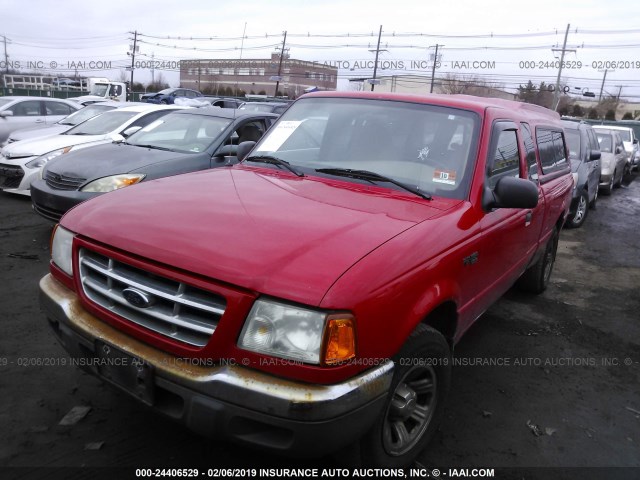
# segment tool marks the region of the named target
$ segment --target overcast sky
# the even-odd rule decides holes
[[[174,62],[190,58],[267,58],[282,42],[281,32],[288,31],[287,44],[291,58],[323,62],[342,62],[340,87],[347,88],[347,78],[372,76],[371,65],[379,27],[383,26],[381,61],[386,61],[390,68],[378,71],[378,75],[430,74],[430,47],[439,43],[441,56],[440,74],[473,75],[512,90],[529,79],[554,83],[557,70],[550,65],[560,55],[551,48],[561,48],[567,24],[571,24],[567,53],[565,58],[575,68],[563,71],[563,83],[577,92],[587,89],[598,93],[605,69],[609,67],[604,91],[616,95],[620,90],[623,98],[640,97],[640,5],[630,0],[588,0],[580,1],[536,0],[531,2],[481,1],[466,0],[448,1],[404,0],[398,1],[333,1],[280,0],[268,2],[253,0],[231,1],[208,0],[135,2],[116,0],[106,2],[70,1],[55,5],[48,1],[3,0],[0,34],[6,36],[10,66],[30,67],[36,73],[71,76],[75,74],[101,76],[117,79],[126,73],[123,68],[132,61],[127,55],[133,30],[141,33],[138,60],[164,61],[167,65],[159,71],[173,87],[180,83]],[[135,81],[150,82],[151,70],[135,69]],[[0,65],[4,66],[4,52],[0,49]],[[111,68],[104,72],[98,67],[109,64]],[[213,36],[214,40],[188,40]],[[246,27],[245,41],[240,40]],[[474,67],[474,62],[488,62]],[[611,61],[618,62],[613,71]]]

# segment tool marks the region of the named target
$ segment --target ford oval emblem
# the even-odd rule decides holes
[[[132,305],[138,308],[146,308],[150,307],[153,303],[153,298],[145,292],[134,288],[129,287],[123,290],[122,293],[123,297]]]

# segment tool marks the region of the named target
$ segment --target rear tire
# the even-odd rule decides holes
[[[448,343],[440,332],[421,323],[410,336],[398,354],[394,358],[395,370],[383,413],[369,432],[360,441],[359,448],[362,465],[368,467],[399,468],[409,466],[424,449],[435,433],[443,415],[445,402],[451,384],[451,355]]]
[[[538,261],[526,270],[517,282],[518,287],[523,290],[530,293],[539,294],[545,291],[548,285],[555,261],[557,250],[559,235],[558,228],[555,227],[551,236],[548,241],[543,254]]]

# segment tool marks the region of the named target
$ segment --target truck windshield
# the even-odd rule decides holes
[[[343,180],[370,184],[376,182],[371,178],[352,178],[340,173],[346,169],[371,172],[387,177],[426,194],[462,199],[467,197],[477,148],[480,117],[474,112],[447,107],[400,101],[388,101],[373,99],[329,98],[307,98],[295,102],[253,150],[252,155],[271,155],[286,161],[306,174],[339,178]],[[390,183],[379,182],[382,187],[399,188]]]
[[[101,96],[99,97],[104,97],[106,93],[109,86],[106,84],[95,84],[92,88],[90,92],[90,95]]]

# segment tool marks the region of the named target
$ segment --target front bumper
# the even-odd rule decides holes
[[[131,338],[84,311],[77,295],[48,274],[40,282],[40,303],[57,338],[73,359],[85,360],[78,363],[81,368],[111,383],[148,404],[155,410],[180,422],[196,432],[209,437],[227,439],[243,444],[301,456],[321,456],[354,442],[365,434],[382,414],[394,370],[391,360],[343,383],[332,385],[314,385],[282,379],[235,364],[200,365],[185,361]],[[136,389],[126,388],[100,367],[100,351],[106,345],[111,345],[148,366]]]
[[[76,190],[59,190],[53,189],[47,185],[46,181],[40,179],[33,182],[30,191],[33,209],[40,215],[48,220],[55,222],[59,222],[60,218],[69,210],[84,201],[102,194],[98,193],[83,192]]]
[[[29,168],[24,164],[36,158],[36,156],[19,160],[21,164],[6,164],[0,163],[0,189],[4,192],[30,196],[30,189],[31,183],[37,180],[39,176],[40,168]]]

